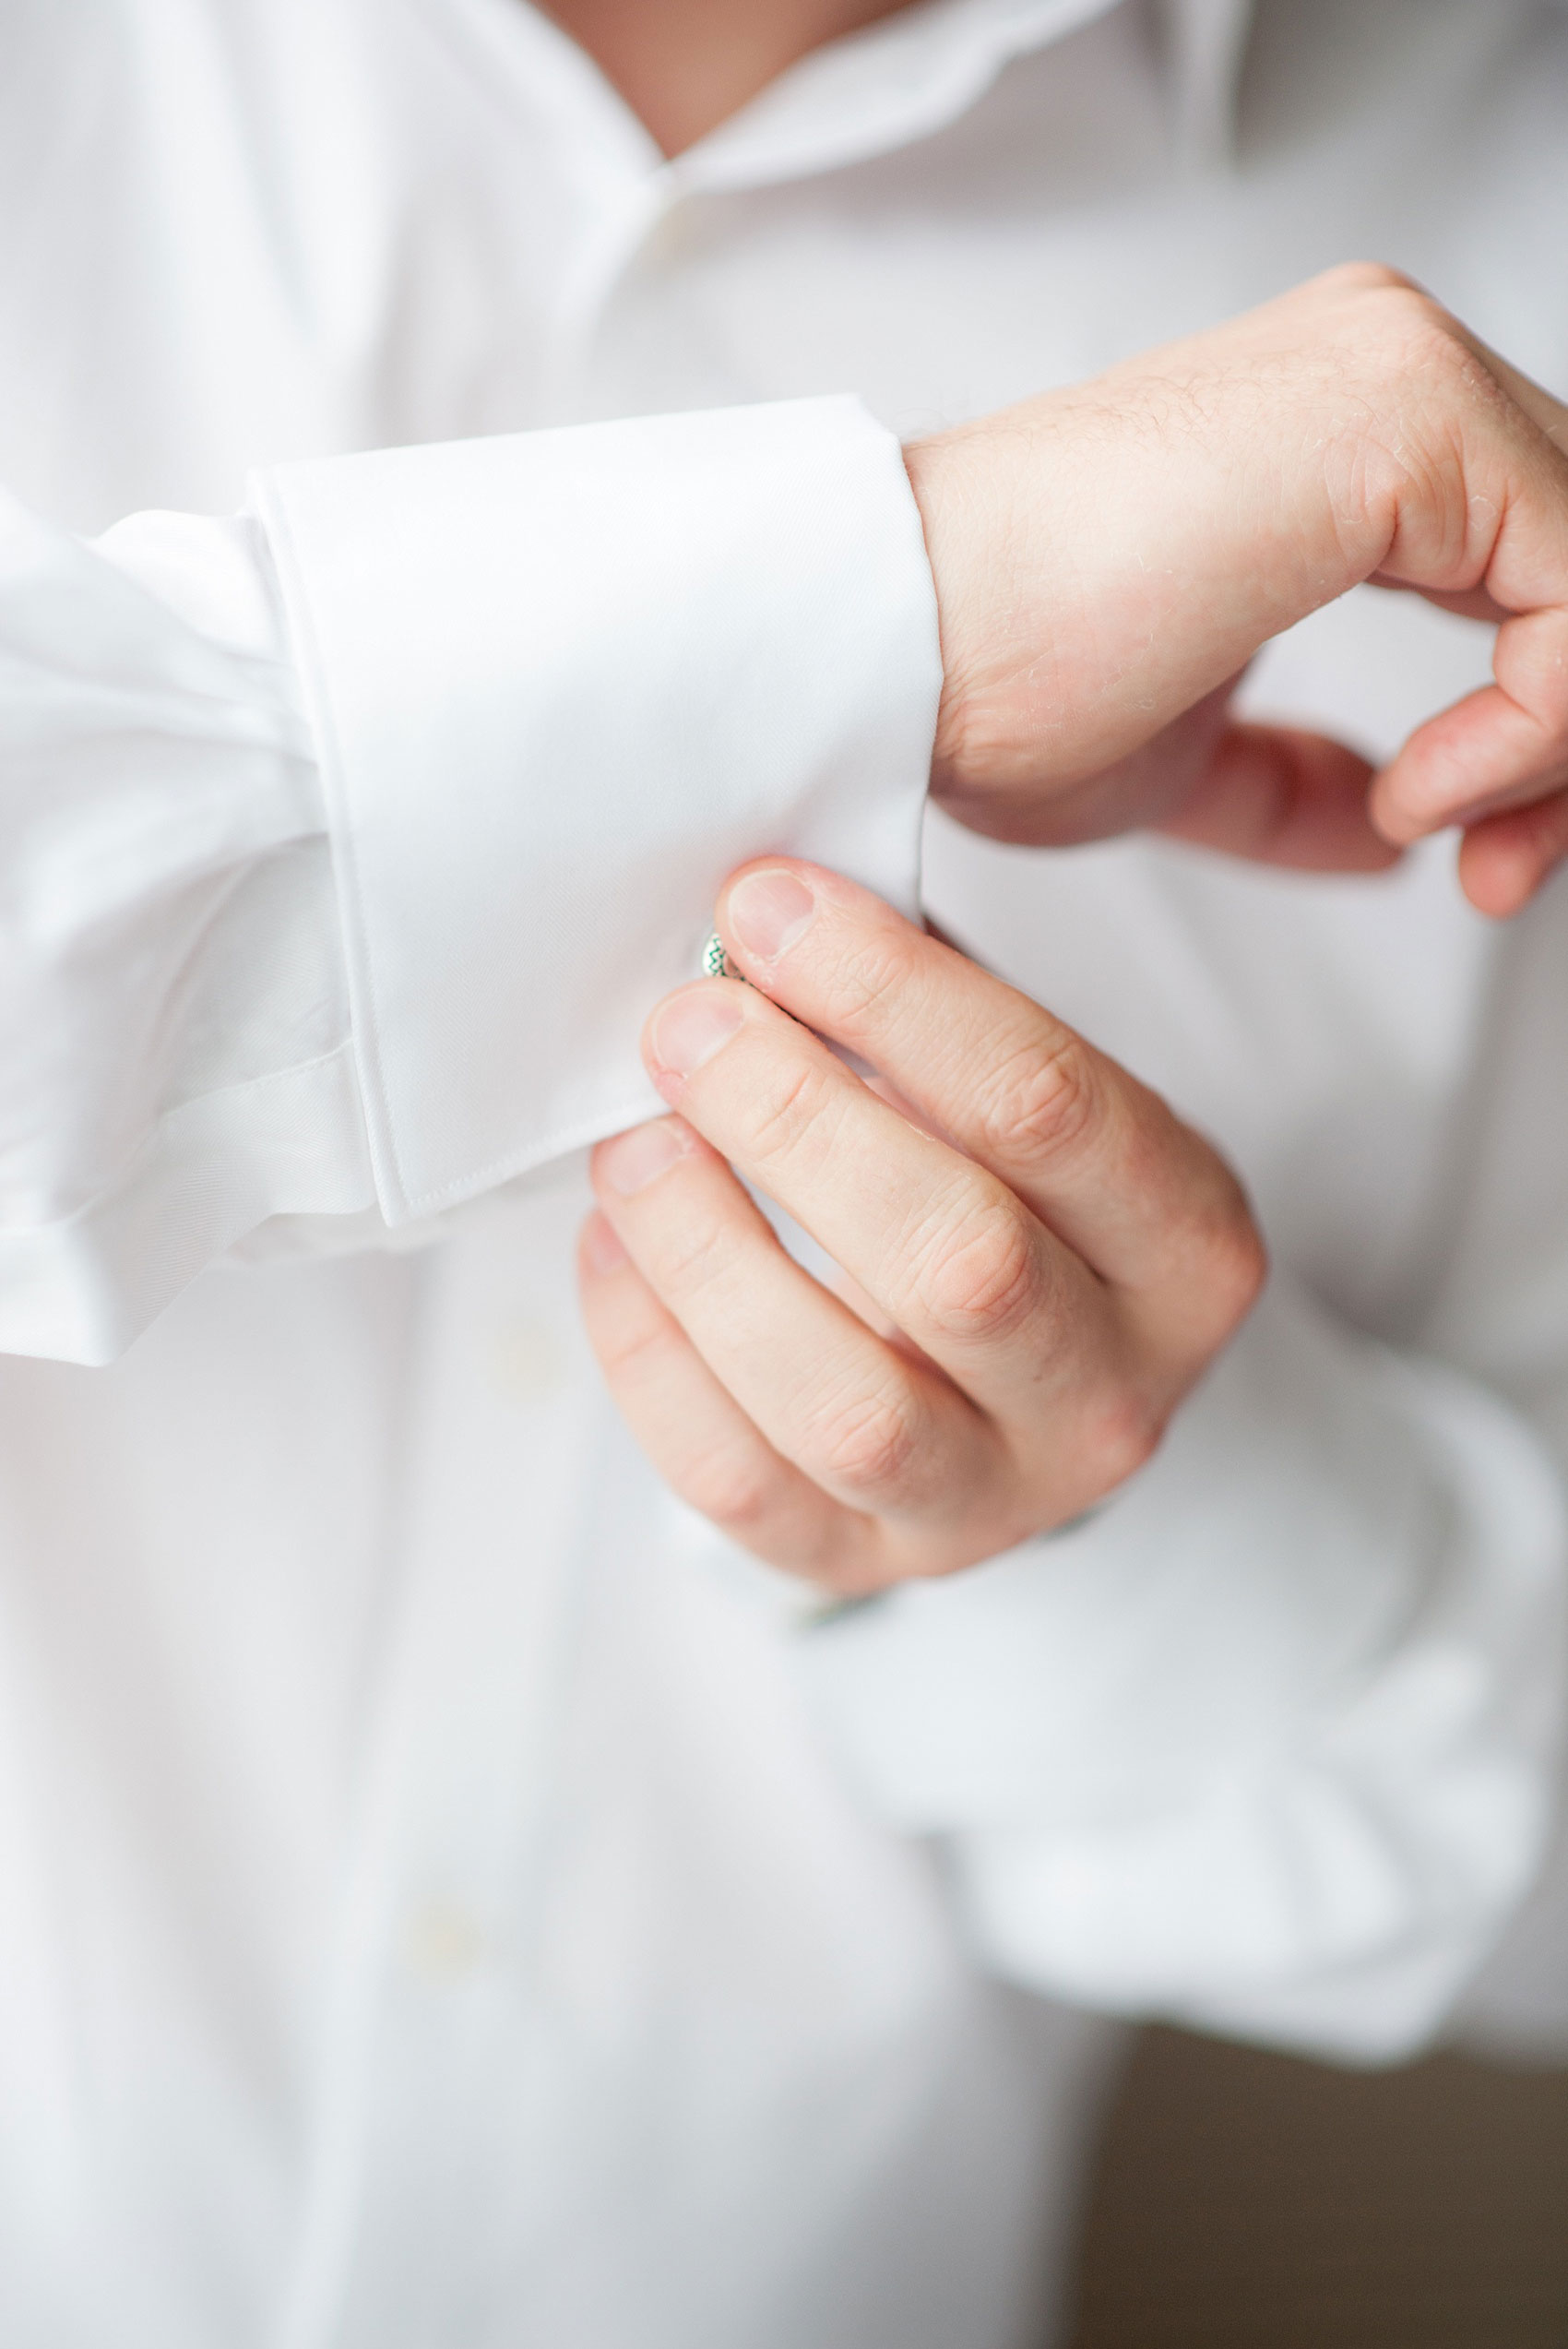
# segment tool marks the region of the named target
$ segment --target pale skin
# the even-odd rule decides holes
[[[1336,270],[1223,327],[914,447],[906,452],[936,578],[945,673],[932,782],[951,812],[976,829],[1015,841],[1058,844],[1152,824],[1238,853],[1331,869],[1374,865],[1420,837],[1461,823],[1460,880],[1473,902],[1496,915],[1518,911],[1568,847],[1568,409],[1490,352],[1430,296],[1391,269],[1358,264]],[[1427,721],[1381,774],[1324,737],[1229,723],[1227,687],[1268,638],[1369,579],[1496,624],[1492,686]]]
[[[896,11],[901,0],[547,0],[548,12],[596,62],[668,157],[691,147],[812,50]]]
[[[600,1147],[579,1260],[586,1323],[612,1391],[654,1464],[683,1496],[755,1554],[841,1592],[957,1569],[1067,1520],[1111,1493],[1146,1459],[1184,1395],[1244,1319],[1264,1278],[1264,1250],[1238,1186],[1217,1155],[1133,1079],[1028,1002],[838,877],[773,857],[731,879],[717,910],[725,946],[753,984],[705,980],[665,1001],[644,1034],[645,1059],[672,1114]],[[1005,840],[1060,844],[1150,824],[1244,856],[1321,869],[1374,870],[1423,834],[1461,824],[1460,879],[1483,911],[1517,911],[1568,846],[1568,412],[1394,271],[1344,268],[1222,328],[909,448],[906,457],[935,578],[944,670],[932,788],[959,820]],[[1494,685],[1425,722],[1383,773],[1321,736],[1232,722],[1229,687],[1269,637],[1367,579],[1494,623]],[[778,1201],[846,1270],[832,1294],[789,1259],[737,1177]],[[830,9],[764,10],[683,0],[675,14],[809,28],[811,46]],[[819,1040],[848,1045],[885,1080],[873,1091]],[[624,17],[609,0],[559,17]]]
[[[680,1495],[758,1556],[844,1593],[964,1567],[1081,1512],[1146,1460],[1175,1403],[1250,1307],[1263,1272],[1263,1253],[1238,1186],[1220,1160],[1152,1094],[1043,1011],[839,876],[770,859],[732,878],[718,908],[725,945],[758,986],[713,980],[667,998],[644,1036],[649,1071],[677,1114],[600,1145],[592,1170],[600,1208],[584,1231],[579,1263],[588,1330],[616,1399],[650,1459]],[[749,1179],[809,1228],[849,1278],[835,1295],[791,1261],[738,1177]],[[920,1125],[859,1079],[820,1041],[827,1036],[883,1070]]]

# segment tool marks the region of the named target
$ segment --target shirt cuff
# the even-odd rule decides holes
[[[825,1728],[863,1800],[892,1825],[948,1837],[953,1882],[978,1947],[1001,1972],[1075,2001],[1376,2059],[1404,2051],[1436,2025],[1528,1884],[1544,1836],[1562,1709],[1563,1504],[1557,1476],[1528,1429],[1496,1401],[1441,1365],[1397,1357],[1333,1323],[1305,1294],[1277,1279],[1257,1315],[1177,1418],[1161,1455],[1113,1502],[1082,1527],[943,1583],[912,1587],[804,1636],[798,1657]]]
[[[898,445],[851,399],[831,399],[584,427],[285,466],[258,478],[255,503],[274,552],[317,739],[341,897],[355,1043],[380,1210],[393,1225],[437,1211],[662,1107],[640,1067],[638,1033],[659,996],[696,973],[718,887],[738,861],[770,850],[805,855],[855,877],[908,913],[916,908],[919,829],[942,676],[932,580]]]

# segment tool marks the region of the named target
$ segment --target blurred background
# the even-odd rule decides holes
[[[1108,2112],[1085,2215],[1068,2349],[1563,2349],[1568,2343],[1568,2069],[1445,2051],[1393,2072],[1356,2073],[1159,2028],[1134,2033]]]

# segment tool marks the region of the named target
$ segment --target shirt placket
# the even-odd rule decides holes
[[[914,143],[968,113],[1011,60],[1090,25],[1126,0],[951,0],[882,22],[821,54],[676,160],[664,161],[611,86],[589,68],[568,77],[572,132],[563,144],[580,180],[582,230],[554,288],[540,372],[541,422],[568,422],[591,413],[595,347],[634,271],[677,270],[684,244],[683,221],[697,206],[805,179]],[[1179,164],[1198,173],[1224,163],[1229,155],[1236,90],[1254,0],[1158,0],[1174,149]]]
[[[403,1566],[326,2015],[304,2221],[278,2349],[351,2349],[405,2337],[440,2337],[444,2313],[485,2271],[498,2192],[527,2198],[529,2181],[506,2175],[497,2102],[528,2092],[529,1949],[538,1921],[554,1746],[568,1697],[596,1402],[582,1368],[522,1408],[498,1387],[488,1341],[511,1285],[517,1326],[539,1320],[535,1266],[569,1258],[569,1234],[529,1232],[499,1283],[495,1248],[457,1242],[425,1266],[431,1392],[410,1478]],[[968,10],[929,11],[930,70],[905,73],[895,113],[884,109],[858,139],[830,76],[786,123],[760,109],[671,164],[636,130],[615,93],[563,54],[552,30],[538,46],[535,105],[547,84],[557,99],[558,149],[581,224],[547,293],[540,422],[571,419],[590,397],[596,342],[633,268],[679,266],[679,222],[686,206],[816,172],[922,135],[974,102],[1004,58],[1106,13],[1111,0]],[[1206,13],[1207,35],[1173,57],[1173,68],[1201,96],[1235,54],[1243,0],[1182,0],[1183,24]],[[569,1299],[552,1297],[547,1346],[579,1347]],[[405,2239],[409,2212],[422,2213],[420,2242]]]
[[[414,1400],[396,1576],[324,2010],[301,2233],[277,2336],[278,2349],[367,2349],[389,2340],[439,2339],[488,2268],[499,2196],[529,2193],[495,2138],[507,2099],[525,2093],[535,2065],[529,1986],[548,1851],[552,1765],[569,1694],[594,1502],[590,1462],[601,1410],[572,1307],[568,1270],[579,1207],[575,1191],[454,1239],[422,1265],[422,1393]]]

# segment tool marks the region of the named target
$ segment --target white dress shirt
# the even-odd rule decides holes
[[[1535,0],[930,0],[810,58],[673,163],[560,31],[517,0],[18,0],[0,42],[0,2340],[36,2349],[997,2349],[1039,2339],[1104,2037],[1061,1998],[1381,2058],[1436,2028],[1504,1929],[1548,1835],[1559,1713],[1568,1414],[1568,896],[1494,930],[1464,908],[1441,844],[1389,881],[1323,883],[1143,841],[1043,856],[959,835],[921,810],[938,677],[932,589],[897,439],[1087,371],[1360,252],[1410,268],[1519,364],[1564,388],[1568,20]],[[1246,1174],[1278,1266],[1265,1303],[1128,1492],[1072,1533],[821,1624],[660,1494],[598,1390],[570,1296],[583,1144],[654,1107],[635,1049],[649,1005],[694,969],[724,871],[764,848],[800,849],[917,904],[1166,1091]],[[1271,649],[1251,697],[1381,746],[1485,671],[1485,636],[1412,603],[1360,594]],[[1492,1976],[1552,2029],[1551,1933]]]

